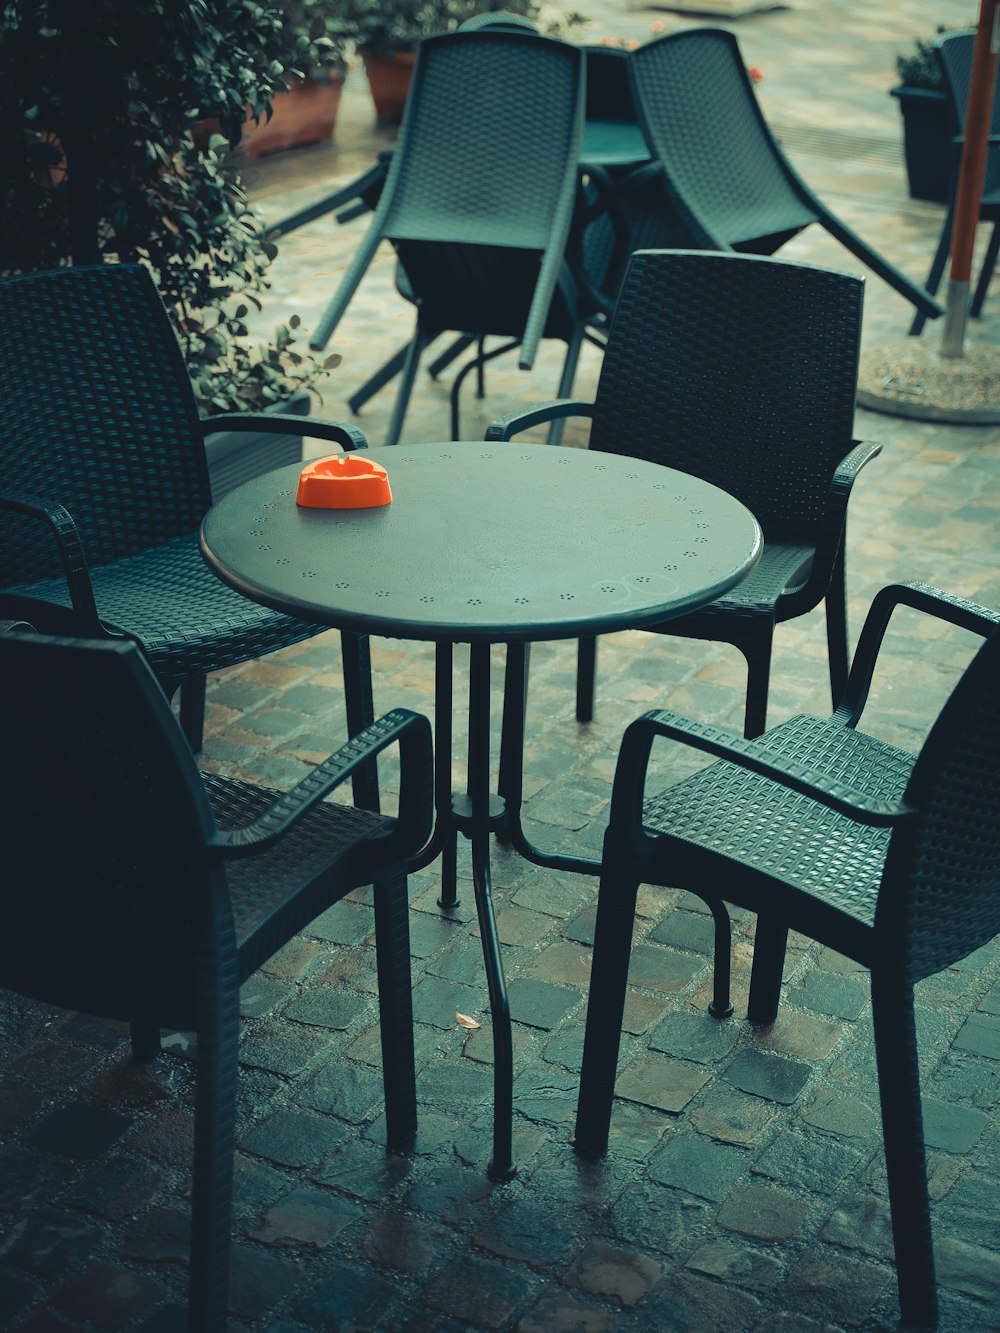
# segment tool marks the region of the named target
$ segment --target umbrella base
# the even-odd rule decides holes
[[[956,424],[1000,425],[1000,371],[996,346],[970,346],[961,357],[945,356],[922,338],[906,338],[893,342],[874,345],[863,353],[860,360],[857,402],[861,407],[891,415]]]

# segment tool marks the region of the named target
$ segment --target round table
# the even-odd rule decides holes
[[[502,1178],[512,1175],[511,1136],[513,1064],[510,1019],[491,896],[488,835],[518,815],[491,801],[489,726],[491,643],[515,645],[521,665],[507,675],[522,687],[511,714],[523,726],[523,667],[527,643],[641,628],[698,609],[733,587],[759,558],[762,538],[754,516],[732,496],[697,478],[642,460],[584,450],[518,443],[461,442],[399,446],[369,452],[387,469],[394,502],[381,508],[346,510],[305,509],[296,505],[298,463],[249,480],[215,504],[203,522],[201,544],[207,562],[225,583],[256,602],[349,632],[436,642],[436,709],[437,829],[426,859],[450,847],[442,901],[453,904],[455,831],[468,836],[491,1008],[494,1048],[494,1142],[491,1175]],[[452,646],[470,643],[468,793],[456,797],[451,790],[451,698]]]

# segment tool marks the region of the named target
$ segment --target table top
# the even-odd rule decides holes
[[[609,167],[633,166],[650,161],[650,153],[644,134],[638,124],[631,121],[586,119],[584,126],[580,155],[581,164],[585,167],[589,165]]]
[[[300,464],[289,465],[248,481],[213,505],[202,525],[201,544],[206,563],[230,586],[263,605],[343,629],[392,637],[451,642],[545,640],[647,626],[701,607],[731,588],[759,558],[761,534],[748,509],[719,488],[673,469],[617,455],[536,444],[460,442],[398,446],[368,451],[387,469],[394,501],[388,506],[353,510],[304,509],[295,500]]]

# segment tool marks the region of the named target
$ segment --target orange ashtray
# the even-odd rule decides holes
[[[304,507],[347,509],[383,506],[393,502],[387,474],[383,466],[359,454],[346,454],[315,459],[301,470],[296,498],[297,504]]]

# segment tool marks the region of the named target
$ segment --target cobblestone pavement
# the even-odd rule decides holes
[[[385,1156],[382,1139],[371,912],[363,892],[336,906],[245,988],[231,1326],[234,1330],[498,1330],[502,1333],[795,1333],[895,1329],[898,1319],[865,974],[839,955],[793,939],[780,1018],[768,1031],[743,1020],[754,919],[736,923],[734,1019],[717,1026],[704,1014],[710,988],[710,922],[695,900],[670,889],[642,892],[611,1149],[603,1164],[585,1165],[569,1149],[588,979],[595,882],[534,869],[500,846],[495,853],[496,904],[515,1021],[516,1180],[493,1186],[484,1174],[490,1148],[490,1030],[470,883],[462,882],[463,906],[448,920],[438,910],[433,866],[411,881],[420,1134],[411,1156]],[[146,1070],[133,1066],[120,1028],[6,997],[0,999],[0,1325],[21,1331],[182,1328],[193,1076],[180,1043]],[[915,277],[929,263],[942,211],[906,197],[895,106],[887,96],[895,54],[942,22],[968,21],[968,5],[896,0],[881,6],[806,0],[734,22],[747,60],[763,68],[762,102],[804,175],[847,219]],[[1000,952],[989,947],[917,989],[943,1329],[999,1329]],[[629,719],[657,704],[739,728],[745,672],[736,650],[630,632],[602,640],[596,721],[583,727],[573,721],[573,646],[540,645],[534,653],[526,781],[528,834],[546,847],[598,851],[619,736]],[[895,579],[920,578],[994,605],[1000,603],[997,515],[1000,427],[947,427],[858,411],[856,435],[882,440],[885,452],[860,478],[852,504],[848,568],[853,635],[874,589]],[[338,638],[332,633],[213,679],[205,760],[209,767],[279,785],[293,781],[344,737]],[[969,638],[911,616],[890,637],[867,717],[871,730],[913,748],[972,650]],[[275,220],[353,175],[392,134],[374,127],[360,71],[350,75],[334,145],[280,155],[250,173],[252,196]],[[333,342],[345,359],[324,390],[324,415],[346,417],[345,396],[407,335],[411,311],[394,293],[390,255],[378,260]],[[283,242],[266,319],[316,319],[364,223],[339,228],[327,218]],[[777,632],[770,720],[827,708],[822,617],[815,613]],[[383,640],[374,645],[377,710],[405,704],[432,713],[430,647]],[[558,361],[546,351],[529,377],[508,364],[491,367],[486,401],[467,403],[463,432],[471,439],[504,407],[552,396]],[[596,35],[646,36],[652,19],[673,29],[691,18],[588,3]],[[421,377],[404,438],[437,439],[447,433],[447,390]],[[908,321],[904,304],[873,277],[868,284],[865,339],[900,337]],[[788,257],[854,270],[854,260],[822,234],[805,233],[782,252]],[[358,421],[377,444],[391,407],[391,390],[374,400]],[[998,293],[970,337],[1000,346]],[[597,354],[581,367],[579,396],[593,389]],[[484,1024],[471,1033],[455,1024],[456,1009]]]

